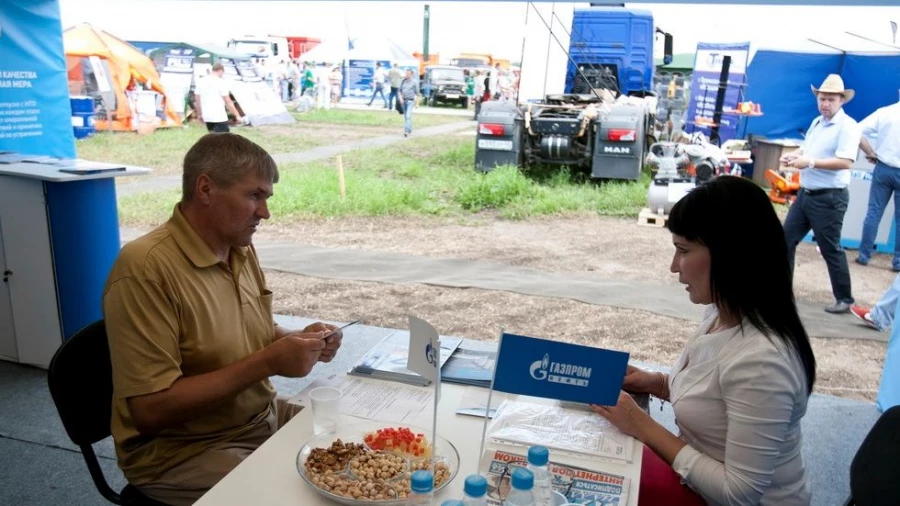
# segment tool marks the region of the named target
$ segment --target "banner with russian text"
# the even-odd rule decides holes
[[[746,71],[749,58],[750,42],[726,44],[698,43],[691,83],[691,89],[686,121],[685,131],[689,133],[700,132],[709,137],[712,128],[704,123],[712,123],[724,56],[729,55],[731,59],[723,110],[735,109],[743,96],[743,88],[746,83]],[[718,132],[721,142],[736,138],[740,116],[723,114],[720,119]]]
[[[501,338],[495,369],[493,389],[502,392],[568,401],[606,405],[616,405],[621,389],[629,357],[628,353],[504,333]]]
[[[59,7],[57,0],[19,0],[0,2],[0,150],[60,157],[75,157],[75,148]]]

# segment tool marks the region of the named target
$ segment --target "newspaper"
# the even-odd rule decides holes
[[[625,477],[554,462],[551,451],[551,459],[548,466],[552,479],[553,490],[565,496],[568,503],[584,504],[590,506],[625,506],[628,502],[631,480]],[[526,466],[526,457],[500,450],[487,448],[481,464],[481,470],[488,480],[487,504],[491,506],[500,506],[510,488],[509,481],[512,469],[516,466]]]
[[[606,420],[596,414],[578,409],[570,409],[559,406],[507,400],[497,410],[487,431],[487,439],[500,443],[523,445],[539,444],[559,452],[629,463],[633,461],[635,443],[633,438],[621,432]]]

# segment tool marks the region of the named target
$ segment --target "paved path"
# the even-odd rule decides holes
[[[272,154],[275,161],[280,164],[292,162],[297,163],[327,159],[347,152],[362,148],[378,148],[383,147],[406,140],[399,131],[396,135],[389,135],[366,139],[344,144],[317,147],[303,152],[294,153]],[[168,175],[138,178],[134,181],[117,185],[117,196],[122,197],[179,187],[181,183],[181,175]],[[473,121],[462,121],[418,129],[414,129],[413,134],[410,138],[451,134],[460,130],[473,127]]]
[[[681,285],[662,285],[547,272],[488,261],[420,256],[380,251],[330,248],[283,242],[256,241],[255,245],[264,268],[318,278],[392,283],[417,284],[502,291],[542,297],[562,298],[598,305],[645,311],[661,315],[700,322],[703,307],[690,302]],[[808,334],[813,337],[887,341],[889,334],[876,332],[860,324],[851,315],[832,315],[823,311],[820,305],[799,301],[797,307]],[[121,229],[123,242],[138,237],[138,232],[131,229]]]
[[[665,316],[699,321],[704,307],[691,303],[680,285],[660,285],[547,272],[494,262],[452,258],[438,258],[369,250],[327,248],[294,243],[260,242],[255,244],[263,267],[312,277],[389,283],[418,284],[503,291],[535,296],[570,299],[592,304],[646,311]],[[811,337],[841,338],[886,341],[889,334],[876,332],[858,323],[851,315],[832,315],[823,311],[821,306],[800,301],[798,308],[806,330]]]

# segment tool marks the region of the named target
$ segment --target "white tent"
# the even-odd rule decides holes
[[[368,38],[364,39],[355,39],[353,42],[354,49],[350,51],[348,59],[357,60],[387,61],[398,62],[400,66],[414,65],[418,65],[418,60],[408,51],[390,39],[384,38]]]
[[[329,63],[339,63],[351,58],[348,40],[341,38],[330,38],[324,40],[312,49],[303,54],[303,60],[318,63],[324,62]]]
[[[335,63],[352,60],[386,61],[397,62],[402,66],[418,66],[418,61],[413,55],[398,44],[386,38],[359,38],[353,40],[353,49],[349,49],[350,43],[346,38],[339,37],[327,39],[303,55],[303,59],[307,61]]]

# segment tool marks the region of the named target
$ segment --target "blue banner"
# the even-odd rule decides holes
[[[74,136],[59,8],[57,0],[20,0],[0,3],[0,101],[0,151],[17,151],[23,153],[75,158]]]
[[[567,401],[605,405],[616,405],[629,359],[628,353],[503,333],[495,369],[494,389],[502,392]]]
[[[730,56],[731,60],[723,109],[727,110],[736,108],[738,102],[742,100],[749,54],[750,42],[744,43],[722,44],[698,43],[691,83],[691,93],[686,118],[685,132],[700,132],[709,137],[712,127],[704,126],[704,122],[712,123],[724,56]],[[722,114],[719,124],[718,135],[722,143],[738,137],[738,128],[741,116]]]
[[[372,82],[377,61],[373,60],[348,60],[344,71],[343,96],[370,98],[374,92],[374,87]],[[382,67],[386,73],[390,66],[390,61],[386,60],[381,60]],[[391,89],[387,87],[387,93]]]
[[[193,66],[194,66],[195,52],[193,48],[183,47],[174,47],[166,53],[162,71],[164,72],[187,73],[194,73]]]

